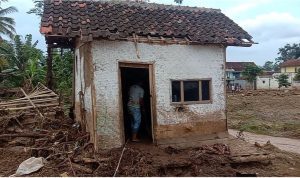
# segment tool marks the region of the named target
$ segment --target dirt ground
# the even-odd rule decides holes
[[[116,176],[239,176],[243,175],[272,176],[300,176],[300,155],[282,151],[270,144],[251,144],[239,139],[231,137],[224,140],[224,142],[212,145],[198,145],[197,147],[184,149],[177,149],[172,147],[162,148],[146,142],[136,143],[128,142],[122,156],[123,148],[115,149],[107,151],[102,151],[97,153],[93,151],[92,146],[89,142],[89,135],[81,129],[81,127],[70,118],[65,116],[61,108],[52,110],[46,109],[40,111],[43,113],[53,113],[51,117],[47,117],[42,123],[38,122],[31,122],[36,120],[34,111],[25,113],[17,113],[13,116],[6,112],[0,112],[0,146],[0,176],[9,176],[15,173],[21,162],[31,157],[44,157],[47,161],[41,169],[27,176],[94,176],[113,176],[118,165],[121,155],[122,157]],[[245,159],[249,156],[256,156],[255,159]],[[267,158],[261,159],[262,156],[267,156]]]
[[[150,144],[142,143],[129,143],[124,152],[117,175],[118,176],[235,176],[239,173],[246,174],[255,174],[258,176],[300,176],[300,155],[290,153],[281,151],[271,145],[263,146],[261,149],[266,152],[271,153],[276,157],[270,161],[261,162],[233,163],[230,157],[229,151],[226,146],[220,145],[202,147],[180,150],[170,147],[164,148],[160,148]],[[92,174],[75,170],[75,176],[113,176],[122,151],[122,149],[115,149],[110,151],[104,151],[95,155],[95,157],[99,162],[95,164],[84,165],[93,170]],[[23,147],[0,148],[0,176],[8,176],[14,173],[20,163],[31,156],[30,152],[25,153]],[[74,176],[70,167],[67,163],[61,164],[53,160],[47,162],[45,166],[40,170],[29,175],[31,176],[59,176],[64,173],[69,176]],[[241,140],[232,140],[228,145],[233,145],[235,141],[240,145]]]
[[[282,90],[280,91],[251,91],[238,94],[235,95],[229,94],[227,99],[228,107],[228,122],[229,128],[260,134],[263,134],[273,136],[277,136],[300,139],[300,90],[286,91]]]

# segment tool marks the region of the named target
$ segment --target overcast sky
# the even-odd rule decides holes
[[[265,61],[269,60],[273,61],[277,56],[278,49],[288,43],[300,43],[300,0],[183,0],[183,6],[194,6],[211,8],[222,9],[220,10],[237,23],[252,36],[254,41],[260,43],[249,48],[247,47],[229,47],[227,50],[227,61],[253,61],[259,65],[263,65]],[[2,6],[4,7],[12,5],[16,7],[20,11],[9,16],[15,17],[17,33],[24,36],[27,34],[32,34],[34,40],[39,40],[38,47],[43,49],[45,52],[45,43],[44,38],[39,32],[39,28],[40,18],[34,15],[30,15],[26,13],[33,5],[32,0],[9,0],[9,2],[3,3]],[[167,4],[174,4],[172,0],[150,0],[151,2]]]

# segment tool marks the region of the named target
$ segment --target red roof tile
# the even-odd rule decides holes
[[[214,9],[190,7],[166,5],[147,3],[121,2],[108,2],[81,0],[76,1],[62,0],[46,0],[45,2],[40,31],[48,37],[55,35],[71,38],[92,36],[94,38],[123,39],[130,37],[134,34],[141,36],[167,37],[186,38],[193,42],[204,44],[214,44],[241,45],[246,43],[241,40],[246,39],[253,44],[252,38],[249,34],[218,10]]]
[[[253,62],[226,62],[226,69],[234,69],[236,71],[243,71],[247,65],[257,65]]]
[[[288,60],[280,64],[280,67],[287,67],[300,66],[300,59],[291,59],[289,60]]]

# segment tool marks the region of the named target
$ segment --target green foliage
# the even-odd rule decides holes
[[[17,12],[17,9],[15,7],[11,6],[10,7],[4,8],[0,7],[0,38],[2,38],[1,35],[4,35],[10,37],[12,39],[13,39],[15,32],[15,27],[14,29],[15,23],[15,22],[13,18],[5,16],[12,13]],[[1,6],[1,2],[8,1],[6,0],[0,0],[0,4]]]
[[[278,63],[276,62],[273,66],[275,72],[280,72],[280,67]]]
[[[277,78],[277,80],[279,84],[279,88],[283,87],[283,86],[287,88],[289,86],[291,86],[291,83],[288,82],[288,75],[284,74],[280,74]]]
[[[35,4],[34,8],[31,9],[26,13],[30,14],[34,14],[40,16],[42,16],[43,12],[44,5],[44,1],[42,0],[33,0],[34,5]]]
[[[292,44],[287,44],[283,47],[278,49],[280,50],[279,51],[278,54],[281,55],[277,58],[275,60],[281,63],[282,62],[292,59],[296,59],[300,57],[300,42],[299,44],[293,43],[295,44],[290,45]]]
[[[264,70],[269,71],[273,71],[274,69],[274,65],[272,61],[266,61],[263,67]]]
[[[11,87],[32,86],[36,85],[38,82],[45,83],[46,73],[47,69],[46,64],[46,59],[43,55],[43,53],[40,49],[36,48],[37,42],[32,43],[32,35],[26,35],[25,40],[22,40],[20,35],[16,35],[12,42],[3,41],[0,45],[0,69],[3,69],[0,78],[0,87]],[[54,90],[62,96],[68,101],[72,93],[72,86],[73,58],[74,60],[73,52],[69,50],[62,51],[54,50],[53,59]]]
[[[294,78],[295,81],[300,81],[300,68],[298,68],[298,70]]]
[[[42,62],[44,59],[43,54],[41,50],[36,48],[38,41],[32,43],[32,35],[26,35],[25,39],[23,42],[20,35],[16,35],[12,42],[3,41],[0,46],[0,55],[2,60],[6,60],[9,66],[5,69],[11,73],[11,74],[2,81],[0,81],[2,85],[9,87],[15,87],[24,85],[24,82],[28,82],[30,84],[37,84],[37,82],[43,82],[45,74],[44,69],[45,67]]]
[[[8,65],[8,63],[6,59],[2,58],[1,57],[0,55],[0,74],[1,72],[1,71],[5,69]]]
[[[174,2],[178,4],[182,4],[183,0],[174,0]]]
[[[68,50],[69,51],[62,52],[62,55],[56,53],[53,58],[53,63],[54,83],[54,87],[57,92],[64,98],[68,98],[71,96],[72,92],[72,81],[73,65],[74,55],[72,51]]]
[[[262,73],[262,69],[259,67],[253,64],[249,64],[246,66],[245,67],[244,71],[242,71],[242,75],[244,79],[251,83],[253,83],[255,81],[257,76]]]

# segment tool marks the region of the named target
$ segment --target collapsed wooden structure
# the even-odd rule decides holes
[[[20,90],[24,96],[20,98],[0,102],[0,111],[5,111],[12,112],[17,111],[34,109],[39,115],[40,117],[44,119],[44,115],[40,112],[39,108],[52,107],[60,106],[59,105],[59,99],[58,95],[48,88],[39,82],[38,84],[28,95],[21,87]]]

